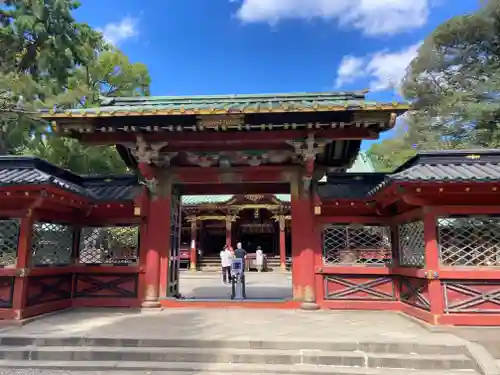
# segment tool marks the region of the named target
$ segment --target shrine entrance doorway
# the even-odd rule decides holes
[[[200,183],[196,184],[179,184],[185,201],[202,201],[201,197],[205,197],[211,192],[218,192],[209,196],[212,201],[219,199],[217,195],[228,197],[234,197],[221,204],[206,204],[201,208],[192,206],[184,209],[183,213],[184,231],[184,243],[190,242],[190,257],[196,256],[200,258],[196,264],[191,263],[189,269],[179,272],[179,295],[169,295],[168,297],[187,302],[206,301],[206,302],[231,301],[231,285],[229,279],[224,284],[220,253],[226,243],[235,249],[239,242],[247,253],[246,265],[252,266],[245,270],[246,298],[244,302],[264,302],[281,303],[293,300],[292,274],[282,268],[283,272],[256,272],[267,270],[267,259],[272,257],[274,270],[280,270],[279,243],[281,233],[279,219],[284,223],[283,202],[269,200],[265,197],[273,197],[277,194],[288,197],[290,193],[290,182],[254,182],[250,178],[248,182],[233,184]],[[258,246],[261,247],[266,258],[263,263],[264,268],[257,267],[256,252]],[[264,198],[259,201],[255,201],[257,193]],[[248,197],[254,200],[248,202]]]

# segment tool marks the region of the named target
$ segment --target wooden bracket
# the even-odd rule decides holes
[[[29,268],[18,268],[20,269],[16,269],[16,276],[21,278],[28,277],[30,272]]]
[[[426,279],[431,280],[437,280],[439,277],[439,273],[436,271],[431,270],[427,270],[425,273],[425,275]]]

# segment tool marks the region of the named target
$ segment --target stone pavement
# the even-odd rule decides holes
[[[198,272],[182,271],[180,277],[180,292],[183,297],[190,299],[229,299],[231,294],[231,286],[223,284],[222,280],[222,276],[220,272]],[[245,274],[246,280],[246,289],[247,299],[255,299],[259,300],[270,299],[290,299],[293,297],[292,292],[292,282],[291,273],[281,272],[264,272],[260,273],[254,272],[248,272]]]
[[[123,309],[85,309],[63,312],[48,316],[21,327],[6,327],[0,330],[0,336],[100,337],[119,338],[179,339],[234,340],[238,339],[260,341],[268,340],[279,341],[293,340],[309,341],[334,341],[338,340],[419,342],[443,344],[463,341],[451,334],[430,332],[421,326],[396,313],[386,312],[342,311],[323,311],[309,312],[297,310],[255,309],[167,309],[160,311],[139,311]]]

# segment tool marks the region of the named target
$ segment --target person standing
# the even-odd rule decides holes
[[[238,259],[242,259],[242,269],[245,270],[245,262],[246,252],[242,247],[242,246],[241,242],[238,242],[236,248],[234,252],[234,257]]]
[[[256,252],[256,265],[258,272],[262,272],[264,263],[264,255],[262,250],[260,246],[258,246]]]
[[[233,256],[228,246],[226,244],[223,249],[220,253],[223,281],[226,285],[229,281],[230,283],[231,275],[231,268],[232,260]]]

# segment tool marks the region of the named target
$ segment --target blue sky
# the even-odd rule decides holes
[[[76,14],[77,19],[102,30],[106,38],[125,52],[132,60],[146,63],[152,75],[152,95],[178,95],[300,92],[370,89],[369,99],[381,101],[400,100],[395,89],[408,63],[413,57],[419,44],[436,26],[453,16],[473,11],[479,4],[479,0],[142,0],[85,0]],[[389,131],[382,138],[391,136]]]

